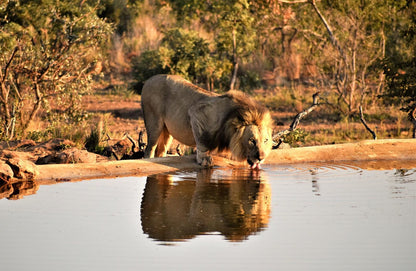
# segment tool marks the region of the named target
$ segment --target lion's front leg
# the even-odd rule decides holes
[[[212,167],[213,163],[212,157],[210,156],[208,151],[201,151],[201,150],[197,148],[197,155],[196,159],[198,164],[199,164],[203,167]]]

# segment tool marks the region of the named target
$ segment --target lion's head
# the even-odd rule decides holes
[[[233,99],[235,106],[230,112],[221,135],[224,141],[228,141],[228,147],[224,144],[220,145],[220,149],[229,149],[234,159],[242,161],[246,160],[252,168],[259,168],[260,163],[262,163],[272,149],[272,117],[267,109],[250,98],[246,95],[245,95],[238,92],[226,94]]]

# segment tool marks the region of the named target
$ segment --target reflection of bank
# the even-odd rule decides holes
[[[159,174],[148,177],[141,204],[141,219],[143,232],[147,234],[154,239],[162,241],[178,241],[192,238],[198,235],[210,233],[221,233],[227,240],[236,241],[245,240],[250,235],[260,231],[267,226],[270,212],[271,191],[268,182],[261,179],[260,175],[255,176],[251,171],[234,171],[232,176],[215,176],[213,170],[203,170],[194,175],[185,174],[181,175]]]
[[[6,182],[2,180],[0,180],[0,199],[5,198],[12,200],[22,199],[24,196],[31,195],[36,193],[39,187],[39,186],[36,182],[32,181],[20,181],[12,183],[10,182]]]

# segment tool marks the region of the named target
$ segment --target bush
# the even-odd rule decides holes
[[[140,94],[144,81],[154,75],[162,73],[175,74],[181,75],[187,79],[199,84],[204,83],[208,86],[213,85],[219,85],[224,74],[231,74],[231,65],[227,65],[222,63],[216,62],[211,56],[209,48],[209,43],[204,39],[198,36],[198,33],[194,31],[188,31],[179,28],[175,28],[166,32],[160,47],[156,50],[150,50],[143,53],[133,61],[134,89]]]
[[[132,61],[132,66],[133,82],[132,87],[136,93],[141,94],[141,92],[143,85],[146,80],[154,75],[159,74],[169,73],[171,71],[167,67],[163,67],[163,63],[160,55],[158,50],[150,50],[152,51],[147,51],[143,53],[138,57],[134,58]]]
[[[101,73],[101,62],[104,58],[107,43],[112,30],[111,25],[96,15],[97,7],[84,2],[80,4],[69,0],[58,1],[47,0],[43,1],[8,1],[0,6],[0,78],[1,87],[0,112],[0,139],[8,140],[24,136],[31,122],[41,113],[48,114],[61,114],[65,117],[80,117],[72,110],[79,107],[81,96],[92,88],[94,82],[93,78]]]

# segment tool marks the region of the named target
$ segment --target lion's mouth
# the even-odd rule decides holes
[[[256,162],[251,161],[253,160],[247,159],[248,164],[250,165],[250,169],[257,169],[257,170],[261,168],[260,166],[261,162],[262,161],[257,160]]]

